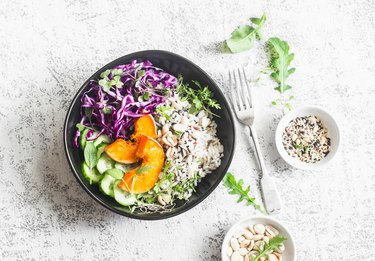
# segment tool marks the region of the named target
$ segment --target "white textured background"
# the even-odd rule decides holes
[[[258,110],[256,127],[259,131],[261,145],[269,171],[275,178],[285,204],[284,212],[276,217],[289,226],[295,237],[298,249],[298,261],[305,260],[375,260],[375,152],[375,68],[375,2],[371,0],[272,0],[230,0],[137,1],[103,0],[0,0],[0,260],[220,260],[220,246],[225,232],[233,222],[255,213],[253,209],[237,205],[234,199],[220,185],[204,202],[185,214],[163,221],[147,222],[128,219],[112,213],[94,202],[80,187],[70,171],[63,151],[62,136],[63,120],[71,99],[80,86],[94,71],[113,59],[134,51],[146,49],[163,49],[178,53],[192,60],[217,78],[228,67],[250,63],[252,69],[247,72],[254,74],[267,64],[261,43],[250,52],[234,55],[221,53],[218,44],[229,36],[231,31],[250,17],[267,13],[268,20],[264,29],[265,38],[279,36],[288,41],[296,55],[294,64],[298,71],[290,78],[297,104],[318,104],[334,112],[341,126],[342,136],[341,150],[332,164],[317,172],[300,171],[291,168],[282,161],[275,150],[273,136],[281,112],[269,106],[270,101],[277,97],[270,81],[264,80],[263,85],[253,88]],[[246,137],[245,129],[238,125],[237,149],[231,168],[235,174],[253,185],[253,193],[259,200],[258,177],[259,173],[254,156],[253,146]]]

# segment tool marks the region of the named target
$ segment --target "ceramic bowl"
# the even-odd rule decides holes
[[[288,239],[284,241],[285,250],[282,254],[282,259],[288,261],[296,261],[296,248],[294,239],[292,235],[288,229],[279,221],[269,216],[252,216],[254,217],[249,217],[241,220],[234,224],[228,231],[223,241],[222,248],[222,261],[229,261],[232,259],[227,255],[227,250],[230,245],[230,239],[239,231],[253,225],[258,224],[262,224],[266,225],[268,224],[272,226],[278,230],[280,234],[279,235]]]
[[[339,148],[340,142],[340,133],[338,125],[335,120],[333,116],[321,107],[313,106],[305,106],[293,110],[288,113],[282,117],[277,127],[275,135],[275,141],[278,152],[283,159],[289,164],[294,167],[300,169],[309,170],[313,170],[318,169],[332,160],[336,154]],[[307,163],[302,161],[297,157],[293,157],[288,154],[284,147],[282,143],[282,137],[283,133],[289,122],[293,120],[297,117],[302,117],[309,115],[314,115],[318,117],[322,122],[324,126],[328,129],[328,136],[331,140],[331,146],[330,151],[326,157],[314,163]]]
[[[164,219],[170,217],[180,214],[192,208],[201,202],[218,186],[228,169],[232,160],[235,144],[235,132],[234,121],[229,104],[222,92],[213,79],[204,71],[192,62],[185,58],[176,54],[170,52],[155,50],[147,50],[126,55],[109,63],[94,73],[82,86],[77,92],[71,103],[66,116],[63,133],[65,153],[74,175],[82,187],[92,198],[103,206],[118,214],[132,218],[150,220]],[[224,155],[221,160],[221,165],[214,171],[202,179],[195,191],[188,201],[177,200],[175,208],[171,211],[160,213],[144,213],[140,211],[136,211],[132,212],[127,208],[120,205],[112,198],[102,193],[97,185],[90,185],[88,181],[84,178],[81,168],[83,160],[83,154],[82,150],[75,148],[73,142],[77,124],[80,118],[80,109],[81,103],[80,99],[83,93],[88,90],[88,84],[90,80],[97,80],[102,72],[108,69],[111,69],[117,65],[126,64],[135,59],[141,61],[148,60],[158,67],[163,69],[167,72],[177,76],[181,74],[186,82],[195,80],[208,87],[214,94],[214,98],[218,101],[221,106],[221,110],[214,110],[215,114],[220,115],[215,120],[218,126],[217,131],[217,135],[224,147]]]

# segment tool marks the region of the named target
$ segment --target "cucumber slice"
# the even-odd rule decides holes
[[[106,146],[108,145],[106,144],[102,144],[98,146],[97,149],[97,158],[99,159],[102,155]]]
[[[131,164],[124,164],[118,163],[116,162],[114,166],[117,169],[121,170],[122,172],[126,172],[130,170],[135,168],[138,164],[137,163]]]
[[[87,135],[89,131],[90,130],[86,128],[86,129],[83,130],[83,133],[82,131],[79,137],[79,143],[82,150],[84,150],[86,143],[86,135]]]
[[[114,184],[116,183],[116,179],[111,176],[112,175],[105,174],[104,175],[100,182],[100,188],[103,193],[109,196],[114,197]]]
[[[113,189],[114,195],[115,200],[121,205],[125,206],[129,206],[135,204],[136,200],[136,198],[134,194],[131,194],[119,188],[118,185],[119,181],[117,181],[114,185]]]
[[[109,169],[104,173],[107,175],[109,175],[116,179],[116,180],[121,179],[122,179],[122,178],[124,174],[124,172],[118,169],[114,168],[113,169]]]
[[[111,158],[110,159],[108,155],[104,153],[98,160],[96,167],[98,171],[102,174],[107,170],[110,169],[112,169],[114,165],[114,161]]]
[[[84,177],[91,183],[89,184],[98,183],[101,179],[102,177],[95,168],[91,169],[89,167],[86,163],[83,163],[82,166],[82,170]]]
[[[111,139],[106,135],[105,134],[101,134],[95,141],[94,139],[94,145],[97,147],[103,143],[107,144],[111,143]]]

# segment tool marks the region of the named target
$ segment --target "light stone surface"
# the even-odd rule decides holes
[[[284,202],[283,212],[276,217],[290,228],[295,237],[298,250],[298,260],[375,260],[375,130],[375,2],[371,0],[291,0],[255,1],[241,0],[122,1],[116,0],[0,0],[0,7],[0,260],[220,260],[220,246],[226,230],[239,219],[255,214],[255,209],[235,204],[236,197],[228,195],[222,184],[202,203],[188,212],[164,221],[147,222],[128,219],[110,212],[92,200],[78,184],[68,166],[63,149],[62,132],[64,118],[71,99],[84,81],[96,70],[111,60],[131,52],[146,49],[165,49],[187,57],[213,75],[225,89],[227,84],[221,80],[228,67],[249,65],[246,71],[254,77],[268,64],[262,43],[258,43],[251,51],[235,55],[220,52],[220,42],[228,37],[235,27],[246,22],[248,18],[266,12],[268,17],[264,32],[264,37],[278,36],[288,41],[296,55],[293,64],[298,70],[289,78],[296,105],[311,104],[320,105],[333,112],[341,127],[342,146],[334,162],[320,171],[312,172],[293,169],[279,158],[273,140],[275,128],[283,112],[268,105],[280,96],[272,89],[274,83],[263,76],[259,85],[252,88],[257,110],[256,126],[265,160],[270,173],[275,179]],[[260,201],[258,181],[259,171],[254,155],[254,150],[245,128],[237,124],[237,147],[231,170],[252,186],[254,196]]]

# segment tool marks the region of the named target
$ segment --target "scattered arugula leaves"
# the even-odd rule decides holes
[[[214,115],[218,117],[219,116],[211,112],[211,108],[216,109],[221,109],[220,104],[212,97],[214,96],[213,92],[209,90],[208,86],[202,87],[199,82],[195,81],[191,81],[199,88],[194,89],[189,86],[189,84],[184,84],[181,77],[180,77],[179,81],[179,85],[177,86],[176,90],[184,100],[188,100],[192,105],[191,110],[190,108],[190,113],[197,113],[203,109],[209,113]]]
[[[97,162],[97,150],[93,142],[87,142],[85,146],[84,153],[84,158],[86,163],[90,169],[92,169],[96,166]]]
[[[249,194],[250,190],[250,186],[249,186],[245,189],[243,188],[243,184],[244,182],[242,178],[238,181],[236,181],[236,180],[232,173],[228,172],[224,177],[223,182],[224,186],[229,190],[229,194],[234,195],[239,195],[237,202],[238,203],[242,202],[244,199],[246,202],[247,206],[252,205],[257,209],[261,211],[263,211],[262,210],[261,206],[255,203],[255,198],[250,197]]]
[[[276,81],[279,85],[277,87],[273,88],[281,93],[283,93],[292,88],[290,85],[287,85],[287,79],[291,74],[295,72],[296,68],[288,68],[291,62],[294,58],[294,53],[289,53],[289,46],[287,42],[275,37],[268,39],[268,44],[270,52],[270,66],[273,71],[271,74],[271,78]]]
[[[232,53],[236,53],[245,51],[249,50],[253,47],[255,40],[261,38],[261,30],[266,20],[265,14],[260,18],[250,18],[251,25],[242,25],[235,29],[231,34],[231,38],[226,41],[226,45]]]
[[[258,248],[259,253],[256,257],[252,257],[252,260],[250,261],[257,261],[262,257],[269,255],[267,254],[279,248],[280,246],[287,238],[286,238],[282,236],[276,236],[274,237],[269,239],[269,243],[265,242],[263,250],[259,249]]]

